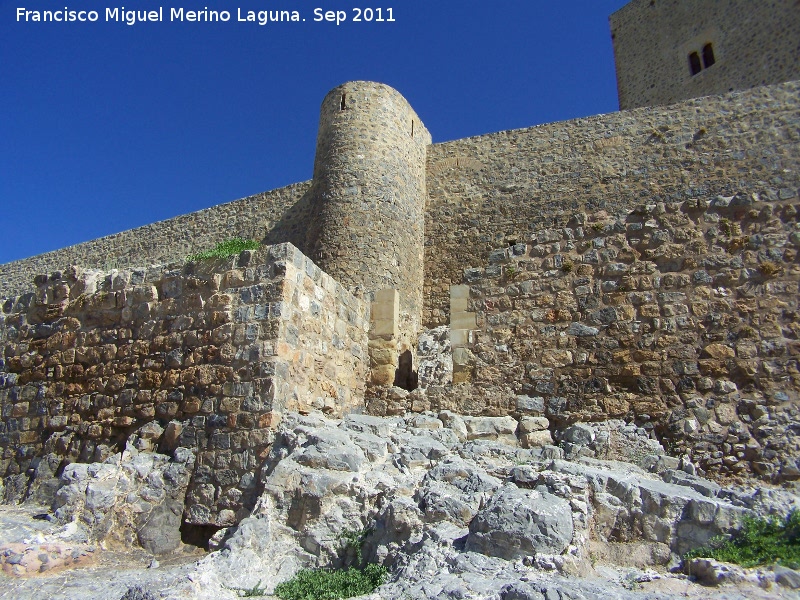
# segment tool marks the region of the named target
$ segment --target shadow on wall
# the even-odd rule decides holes
[[[313,191],[313,184],[297,202],[287,209],[280,218],[261,240],[263,245],[273,245],[285,242],[289,242],[307,256],[311,256],[308,251],[316,238],[319,224],[313,217],[312,207]]]

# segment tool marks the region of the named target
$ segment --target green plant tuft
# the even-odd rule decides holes
[[[742,528],[729,539],[722,537],[712,538],[707,546],[690,551],[683,557],[687,559],[702,557],[738,564],[746,568],[777,563],[793,569],[800,567],[800,511],[792,511],[783,519],[773,517],[765,519],[748,517],[744,518]]]
[[[363,545],[367,537],[375,531],[373,527],[367,527],[363,529],[351,531],[347,530],[342,533],[341,540],[345,550],[353,550],[356,556],[355,561],[355,566],[360,567],[363,561],[362,550]]]
[[[225,258],[231,256],[237,255],[245,250],[255,250],[261,245],[253,240],[238,238],[231,238],[220,243],[213,249],[187,256],[187,261],[195,262],[215,258]]]
[[[261,586],[261,579],[257,584],[251,588],[241,588],[222,586],[230,590],[235,591],[241,597],[257,597],[266,595],[266,588]]]
[[[561,268],[562,272],[566,273],[570,273],[573,269],[575,264],[571,261],[567,260],[568,261],[564,261]]]
[[[771,277],[776,275],[781,272],[782,269],[781,266],[774,262],[770,261],[765,261],[759,265],[759,269],[761,273],[764,277]]]
[[[284,600],[337,600],[371,593],[384,582],[387,572],[385,567],[375,564],[369,564],[362,570],[351,567],[345,570],[307,569],[301,571],[292,579],[278,585],[275,589],[275,595]]]
[[[737,332],[737,339],[757,339],[759,336],[758,332],[752,327],[745,325]]]
[[[504,273],[507,279],[511,281],[515,280],[520,274],[520,271],[513,265],[509,265],[504,268]]]

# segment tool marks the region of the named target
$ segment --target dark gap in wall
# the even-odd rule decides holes
[[[700,58],[697,52],[691,52],[688,57],[690,70],[692,76],[697,75],[702,69]]]
[[[70,464],[71,464],[69,460],[65,458],[60,461],[59,465],[54,474],[55,477],[60,478],[63,473],[65,468]]]
[[[412,391],[417,388],[418,382],[418,374],[413,369],[413,357],[409,349],[400,354],[398,367],[396,370],[394,386],[399,387],[408,391]]]
[[[703,67],[708,68],[714,64],[715,64],[715,57],[712,45],[711,43],[707,43],[702,49]]]
[[[341,109],[342,111],[346,109],[346,95],[344,92],[341,97],[340,111]]]
[[[413,119],[411,122],[411,137],[414,137],[414,126],[415,124]]]
[[[223,528],[211,525],[198,525],[182,522],[180,527],[181,541],[185,544],[195,546],[209,551],[209,541],[214,534]]]

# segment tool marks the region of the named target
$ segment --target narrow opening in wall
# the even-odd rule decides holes
[[[191,545],[202,548],[209,551],[209,541],[214,534],[222,528],[210,525],[196,525],[182,522],[180,528],[181,540],[184,544]]]
[[[703,67],[707,68],[715,64],[715,57],[712,45],[711,43],[707,43],[702,49]]]
[[[413,358],[410,350],[407,350],[400,354],[398,366],[396,370],[395,377],[394,386],[410,391],[416,389],[418,384],[418,374],[413,369]]]
[[[702,69],[700,58],[697,52],[691,52],[688,57],[690,72],[692,76],[698,75]]]
[[[342,111],[346,109],[346,93],[343,93],[341,97],[340,110],[342,110]]]
[[[415,124],[413,119],[411,122],[411,137],[415,136],[414,135],[414,126]]]

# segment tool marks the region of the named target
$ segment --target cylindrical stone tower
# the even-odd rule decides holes
[[[395,89],[379,83],[358,81],[346,83],[329,92],[322,103],[312,190],[316,215],[314,225],[310,228],[307,246],[311,256],[320,267],[350,289],[360,288],[371,301],[377,291],[390,288],[399,292],[399,316],[398,349],[411,349],[421,325],[422,315],[426,148],[431,142],[431,136],[407,101]]]

